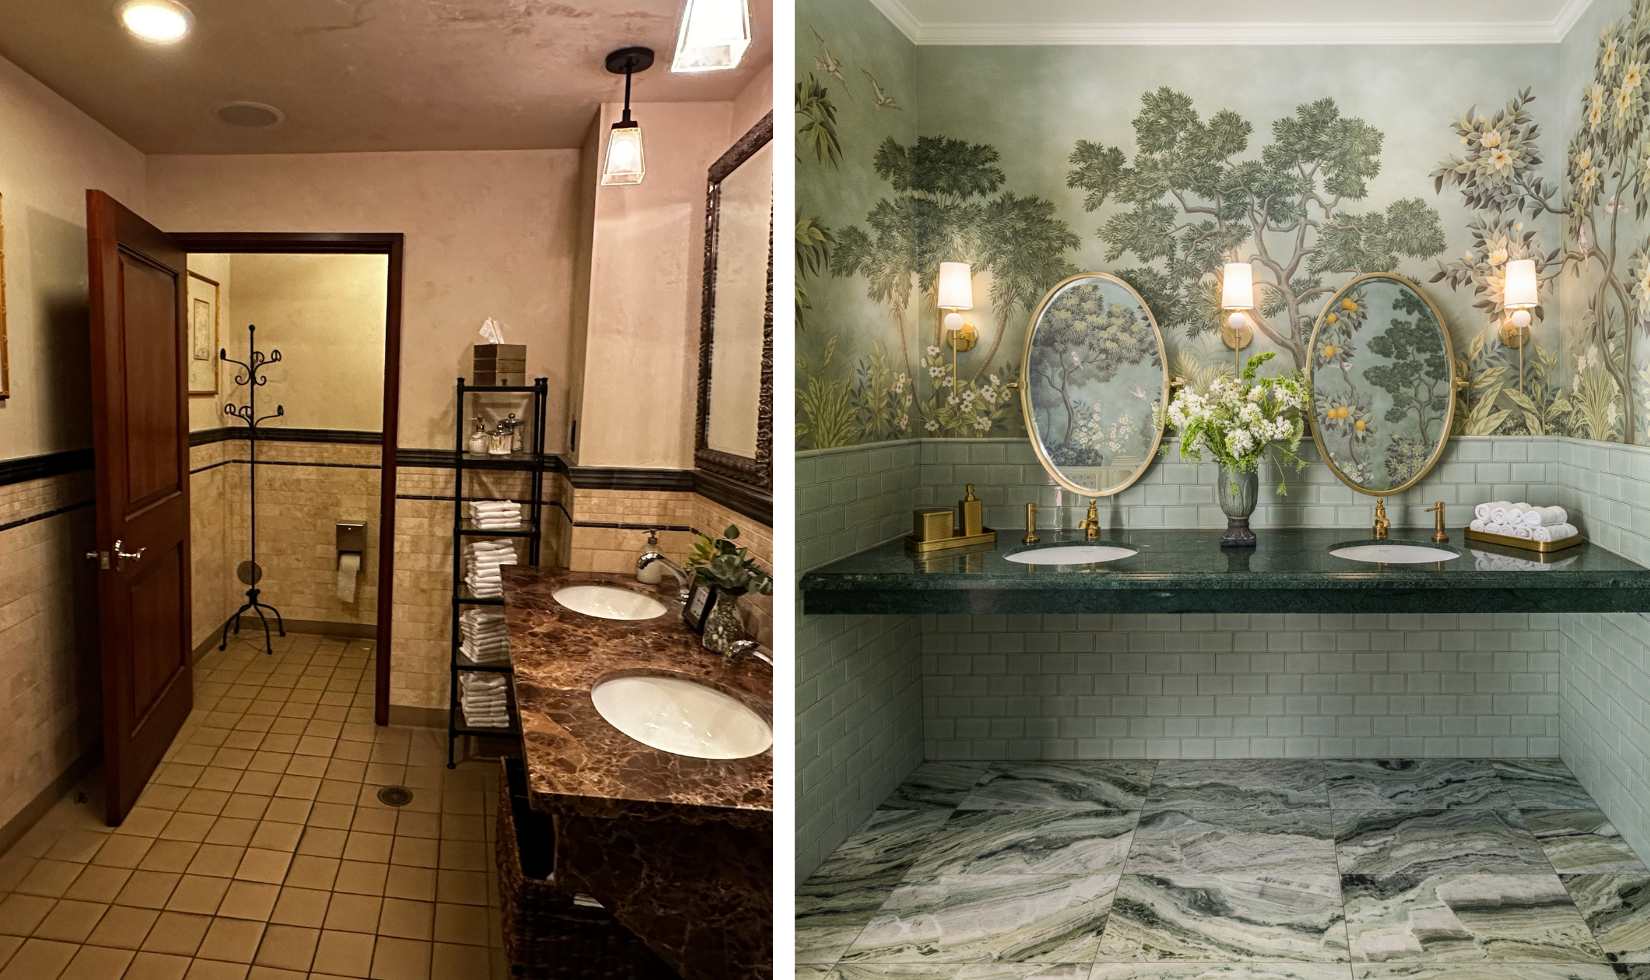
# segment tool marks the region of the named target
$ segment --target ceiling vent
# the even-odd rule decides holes
[[[284,119],[284,114],[273,106],[252,102],[241,101],[227,104],[217,109],[214,115],[222,122],[239,127],[262,128],[276,125]]]

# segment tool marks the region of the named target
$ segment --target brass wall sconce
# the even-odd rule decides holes
[[[1234,351],[1234,364],[1241,375],[1241,359],[1237,354],[1252,344],[1255,332],[1249,321],[1246,311],[1254,309],[1253,269],[1251,263],[1241,262],[1224,263],[1221,290],[1221,308],[1232,312],[1220,328],[1221,337],[1226,346]]]
[[[937,307],[947,312],[943,319],[946,341],[953,351],[952,382],[953,396],[957,391],[957,354],[973,349],[978,342],[980,334],[976,326],[965,321],[960,311],[972,309],[972,273],[969,263],[953,262],[941,262],[937,287]]]
[[[1533,258],[1509,261],[1506,265],[1502,305],[1512,313],[1498,325],[1497,336],[1503,345],[1519,351],[1519,390],[1523,395],[1523,349],[1531,340],[1532,309],[1539,304],[1537,272]]]

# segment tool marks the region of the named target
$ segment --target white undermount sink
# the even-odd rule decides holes
[[[1396,543],[1371,543],[1336,547],[1329,551],[1332,556],[1345,559],[1371,563],[1416,564],[1451,560],[1461,556],[1445,549],[1421,545]]]
[[[735,759],[753,756],[770,749],[773,739],[771,727],[757,713],[729,695],[684,678],[641,675],[618,677],[597,683],[590,694],[598,713],[618,730],[644,744],[677,755],[709,759]]]
[[[1135,549],[1104,544],[1074,544],[1047,547],[1023,551],[1005,556],[1007,560],[1023,564],[1042,565],[1076,565],[1112,561],[1132,556],[1137,553]]]
[[[589,616],[612,620],[645,620],[654,618],[666,612],[666,606],[653,598],[626,589],[597,585],[566,586],[553,592],[553,598],[564,607]]]

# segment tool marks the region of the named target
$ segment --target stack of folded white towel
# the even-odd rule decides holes
[[[475,528],[497,530],[520,528],[522,518],[521,505],[507,500],[482,500],[470,502],[469,509],[472,524]]]
[[[1500,501],[1476,505],[1475,518],[1469,527],[1474,531],[1495,534],[1540,542],[1552,542],[1572,537],[1579,533],[1569,522],[1569,517],[1564,508],[1558,506],[1538,507],[1529,504]]]
[[[461,651],[473,664],[495,664],[506,663],[511,659],[504,613],[495,610],[471,608],[460,615]]]
[[[496,597],[502,595],[502,582],[500,566],[517,563],[517,556],[511,539],[495,539],[470,542],[466,565],[465,582],[473,595],[480,597]]]
[[[1476,570],[1497,571],[1517,570],[1522,571],[1549,571],[1563,568],[1575,561],[1575,556],[1567,557],[1554,562],[1547,563],[1498,555],[1474,550]]]
[[[467,728],[508,728],[509,724],[507,705],[506,678],[501,674],[482,674],[460,673],[460,705]]]

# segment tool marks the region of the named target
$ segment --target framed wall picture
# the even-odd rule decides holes
[[[215,281],[192,271],[188,273],[188,322],[190,334],[189,395],[214,395],[218,393],[218,322],[219,284]]]
[[[683,618],[685,623],[696,632],[703,633],[705,624],[716,598],[716,588],[712,584],[700,582],[696,579],[691,588],[688,601],[683,606]]]
[[[4,233],[3,214],[0,214],[0,400],[8,398],[10,393],[9,386],[9,358],[7,340],[7,318],[4,261]]]

